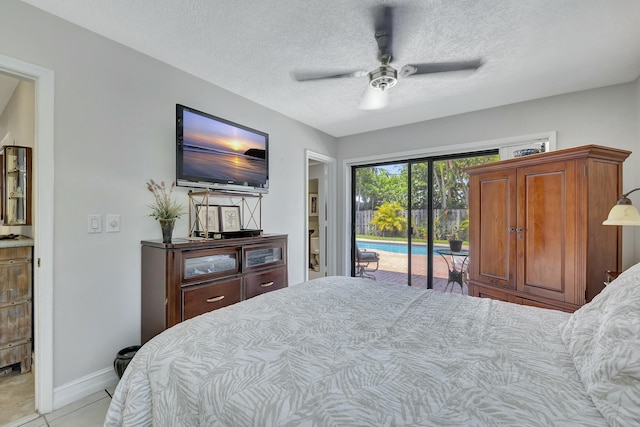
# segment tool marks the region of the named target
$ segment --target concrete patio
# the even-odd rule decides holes
[[[373,276],[378,281],[403,285],[407,285],[408,255],[404,254],[384,251],[376,249],[370,250],[379,254],[379,263],[378,270],[367,274]],[[468,286],[466,282],[466,274],[462,275],[465,279],[462,287],[457,283],[448,281],[449,272],[447,263],[443,257],[436,253],[433,260],[433,289],[437,290],[457,293],[468,294]],[[412,255],[411,266],[412,264],[412,272],[411,285],[418,288],[427,288],[427,255]],[[456,264],[459,269],[461,260],[459,258]]]

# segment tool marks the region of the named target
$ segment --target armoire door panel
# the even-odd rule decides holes
[[[566,281],[573,275],[567,274],[568,262],[573,259],[572,254],[568,252],[567,240],[572,238],[573,221],[568,217],[575,211],[574,162],[558,162],[523,168],[518,171],[518,191],[519,197],[517,238],[519,267],[518,272],[518,290],[532,294],[564,301],[567,287],[572,285]]]
[[[483,282],[507,288],[515,288],[515,258],[516,254],[515,237],[515,200],[516,194],[515,173],[511,171],[506,173],[496,173],[471,183],[476,186],[479,199],[470,201],[470,206],[477,204],[478,206],[475,211],[479,216],[472,224],[477,224],[476,229],[471,229],[471,233],[476,233],[476,238],[472,240],[478,244],[471,250],[475,257],[471,261],[471,270],[472,278],[480,278]]]

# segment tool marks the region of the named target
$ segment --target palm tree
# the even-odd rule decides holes
[[[377,207],[372,220],[370,222],[381,231],[383,236],[386,236],[386,232],[401,232],[406,227],[407,219],[402,216],[403,209],[399,202],[384,202],[383,204]]]

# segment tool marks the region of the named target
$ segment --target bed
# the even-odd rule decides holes
[[[334,277],[318,279],[263,295],[180,323],[147,342],[131,361],[115,391],[105,421],[105,427],[172,426],[560,426],[640,426],[640,264],[626,271],[590,303],[572,314],[490,300],[387,284],[360,278]]]

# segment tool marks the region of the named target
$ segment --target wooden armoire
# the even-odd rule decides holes
[[[589,301],[603,289],[607,270],[619,271],[621,267],[621,227],[601,225],[623,192],[622,181],[622,163],[629,155],[630,151],[594,145],[573,148],[531,155],[468,168],[470,177],[469,200],[469,242],[470,250],[469,287],[470,295],[572,312]]]

